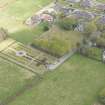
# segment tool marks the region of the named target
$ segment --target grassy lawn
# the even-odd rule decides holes
[[[27,81],[33,79],[34,76],[36,76],[32,73],[12,63],[10,63],[6,61],[1,58],[0,59],[0,102],[4,100],[8,97],[12,95],[19,90],[26,84],[27,84]]]
[[[72,59],[67,62],[61,66],[61,67],[54,71],[45,75],[44,78],[40,84],[34,87],[30,90],[26,91],[23,95],[17,98],[16,100],[9,104],[10,105],[49,105],[92,105],[96,99],[99,92],[105,85],[105,65],[104,65],[100,63],[83,57],[79,55],[76,55],[72,57]]]
[[[35,12],[36,12],[51,2],[53,1],[51,0],[34,0],[36,1],[32,0],[0,0],[0,27],[4,27],[4,28],[8,29],[9,32],[11,37],[12,37],[26,44],[30,42],[31,40],[32,42],[33,37],[36,35],[40,34],[42,30],[41,31],[41,27],[39,24],[38,28],[34,27],[36,28],[32,29],[28,27],[24,24],[24,21],[29,17],[35,14]]]

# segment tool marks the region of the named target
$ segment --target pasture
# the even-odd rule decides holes
[[[36,77],[36,75],[29,71],[14,64],[5,60],[0,57],[0,104],[8,99],[8,97],[12,96],[13,95],[24,87],[27,83],[27,81],[31,81],[32,79]]]
[[[97,96],[99,92],[105,85],[105,65],[93,60],[85,58],[85,57],[78,55],[74,55],[74,56],[59,68],[53,72],[49,73],[47,73],[44,77],[42,81],[39,85],[35,86],[31,89],[26,91],[26,92],[11,103],[8,105],[27,105],[25,104],[34,105],[93,105],[97,98]]]

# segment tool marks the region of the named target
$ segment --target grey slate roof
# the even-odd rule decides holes
[[[66,7],[65,8],[62,4],[58,3],[53,7],[55,11],[59,12],[63,12],[65,15],[69,15],[70,14],[72,10],[70,8]]]
[[[98,4],[96,7],[96,8],[104,11],[105,9],[105,4]]]
[[[82,18],[90,20],[94,18],[94,15],[91,15],[93,14],[85,11],[81,11],[77,10],[79,11],[74,11],[74,15],[78,18]]]
[[[80,5],[83,7],[92,7],[93,5],[93,1],[91,0],[83,0]]]

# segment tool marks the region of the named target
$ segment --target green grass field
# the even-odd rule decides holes
[[[52,0],[34,0],[36,1],[32,0],[0,0],[0,27],[4,27],[4,28],[8,29],[8,30],[10,34],[10,36],[19,41],[26,44],[33,40],[33,38],[37,35],[41,34],[42,30],[40,24],[39,26],[32,29],[28,27],[24,24],[24,21],[29,17],[34,15],[37,11],[41,9],[46,5],[52,2]]]
[[[0,59],[0,103],[5,100],[10,96],[16,94],[14,93],[20,90],[20,89],[24,87],[25,84],[27,84],[27,81],[33,79],[33,77],[36,75],[32,73],[27,70],[24,69],[12,63],[6,61],[1,58]]]
[[[39,85],[35,86],[30,90],[28,90],[21,96],[11,103],[8,105],[44,105],[93,105],[93,104],[97,98],[99,92],[105,85],[105,65],[100,63],[83,57],[79,55],[74,55],[71,60],[69,60],[59,68],[53,72],[49,73],[45,75],[43,80],[42,81]]]

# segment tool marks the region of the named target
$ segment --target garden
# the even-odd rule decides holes
[[[35,39],[31,45],[34,47],[36,47],[45,51],[57,57],[60,57],[68,53],[74,49],[77,48],[77,44],[81,42],[82,38],[82,36],[79,32],[75,31],[71,31],[73,30],[69,31],[63,30],[60,28],[56,26],[53,26],[50,30],[44,33],[41,37],[35,38]]]
[[[0,43],[0,55],[1,57],[19,65],[30,70],[35,73],[43,74],[46,70],[47,72],[47,70],[46,66],[53,63],[58,59],[54,57],[38,50],[36,49],[34,49],[30,47],[28,47],[25,45],[12,39],[9,38],[4,41]]]

